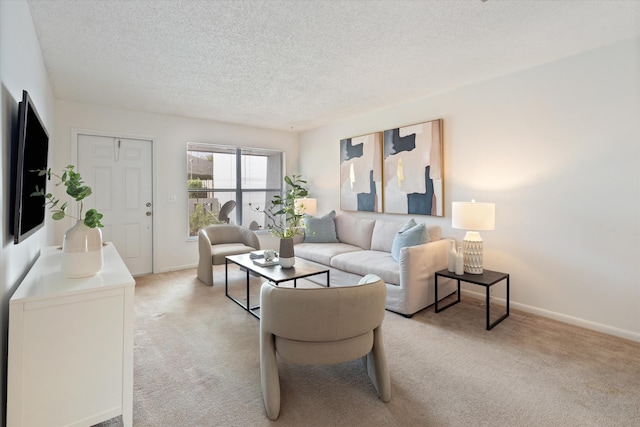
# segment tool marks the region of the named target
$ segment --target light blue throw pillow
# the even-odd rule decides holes
[[[332,211],[327,214],[319,218],[304,214],[305,229],[304,243],[339,243],[339,240],[337,239],[335,223],[334,219],[336,215],[335,211]]]
[[[416,224],[415,220],[411,219],[398,231],[393,241],[391,254],[394,260],[398,263],[401,248],[406,247],[415,246],[424,243],[424,238],[425,224]]]

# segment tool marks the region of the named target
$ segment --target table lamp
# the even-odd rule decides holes
[[[493,230],[495,227],[495,204],[489,203],[476,202],[473,200],[470,202],[452,202],[452,227],[458,229],[465,229],[467,232],[463,240],[464,272],[471,274],[483,274],[483,241],[478,231],[485,230]]]
[[[294,203],[294,207],[296,214],[305,214],[312,215],[316,214],[317,204],[315,198],[299,198],[301,199],[296,199]]]

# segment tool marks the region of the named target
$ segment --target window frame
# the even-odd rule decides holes
[[[197,235],[191,236],[189,220],[191,215],[189,202],[191,193],[201,192],[214,193],[234,193],[236,202],[234,223],[246,227],[249,225],[242,224],[244,205],[243,201],[245,193],[254,193],[258,192],[282,194],[284,186],[285,166],[285,152],[281,150],[268,149],[255,147],[241,147],[210,143],[188,142],[186,146],[187,184],[187,221],[186,232],[188,241],[197,241]],[[235,156],[235,187],[227,187],[215,188],[215,179],[212,188],[189,188],[189,153],[196,147],[200,147],[204,149],[198,151],[214,153],[231,153],[232,151]],[[278,186],[274,187],[254,188],[242,188],[242,165],[243,155],[263,155],[267,156],[279,155],[280,158]]]

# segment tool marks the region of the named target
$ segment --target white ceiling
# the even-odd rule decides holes
[[[284,130],[303,131],[358,114],[430,95],[640,35],[640,1],[631,1],[429,0],[308,0],[157,1],[28,0],[56,98],[135,110],[231,122]]]

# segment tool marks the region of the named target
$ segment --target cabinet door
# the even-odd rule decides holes
[[[98,422],[122,412],[124,300],[124,289],[116,289],[25,303],[22,334],[23,353],[22,418],[22,425],[70,425],[80,421]]]

